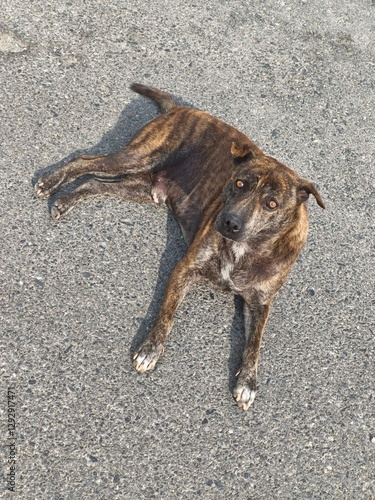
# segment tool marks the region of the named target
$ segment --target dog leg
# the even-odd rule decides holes
[[[130,201],[145,202],[152,202],[151,187],[151,178],[149,174],[141,174],[139,175],[129,175],[123,179],[109,182],[103,181],[96,179],[92,179],[77,188],[71,192],[55,201],[51,208],[51,214],[53,218],[57,220],[69,213],[74,207],[83,201],[100,196],[108,196]]]
[[[133,365],[137,371],[142,372],[153,370],[158,360],[164,351],[167,338],[172,328],[174,316],[175,312],[191,286],[196,280],[197,276],[194,269],[188,265],[187,255],[176,267],[172,273],[162,305],[156,321],[153,327],[147,337],[133,357]]]
[[[39,198],[48,198],[65,183],[71,181],[80,176],[91,173],[90,170],[94,170],[94,165],[98,165],[99,161],[103,161],[107,158],[104,156],[82,155],[62,166],[61,168],[42,177],[37,181],[34,187],[35,191],[35,195]]]
[[[240,369],[236,387],[232,393],[239,407],[246,411],[253,402],[256,394],[257,372],[257,367],[262,336],[267,321],[270,309],[270,305],[255,304],[247,302],[245,298],[244,311],[245,333],[247,340],[247,344],[244,351],[242,365]]]
[[[83,155],[69,162],[54,172],[41,178],[35,185],[35,195],[40,198],[47,198],[64,184],[72,181],[76,178],[87,174],[112,177],[127,174],[137,174],[151,172],[164,164],[170,154],[179,149],[186,133],[183,128],[175,126],[175,113],[171,113],[159,116],[144,126],[135,136],[127,146],[115,152],[105,156],[93,156]]]
[[[114,153],[104,156],[90,156],[84,155],[77,158],[68,163],[59,169],[41,178],[35,185],[35,193],[38,198],[48,198],[64,184],[69,183],[79,177],[86,175],[95,175],[99,177],[114,177],[127,174],[132,174],[145,173],[151,171],[153,166],[157,164],[159,155],[155,152],[154,154],[144,154],[136,148],[129,146]]]

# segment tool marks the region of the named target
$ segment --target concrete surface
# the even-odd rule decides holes
[[[9,471],[9,429],[7,425],[7,387],[13,387],[16,394],[16,498],[111,498],[369,499],[375,496],[374,319],[374,149],[375,6],[372,0],[209,1],[205,2],[118,0],[65,2],[16,0],[2,4],[0,24],[1,188],[1,374],[2,496]],[[60,224],[50,220],[46,203],[33,198],[32,180],[38,172],[54,167],[79,152],[109,152],[123,145],[140,125],[155,115],[154,105],[127,90],[132,80],[151,84],[172,92],[179,99],[215,114],[241,129],[270,154],[285,162],[318,186],[328,208],[324,212],[310,199],[311,228],[309,241],[274,305],[262,347],[257,400],[248,413],[237,409],[230,393],[242,343],[234,298],[201,285],[192,291],[179,312],[164,360],[154,373],[143,376],[132,370],[129,352],[153,321],[171,269],[186,250],[178,229],[165,209],[106,200],[82,205]]]

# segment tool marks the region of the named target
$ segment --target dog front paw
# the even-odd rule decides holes
[[[150,371],[154,369],[157,362],[163,353],[164,351],[164,346],[161,344],[146,343],[141,346],[139,351],[133,356],[133,365],[136,370],[142,373],[148,371]]]
[[[256,394],[256,382],[253,378],[250,381],[244,380],[240,378],[238,381],[236,386],[233,392],[233,396],[236,401],[238,406],[244,410],[247,410],[254,401]]]

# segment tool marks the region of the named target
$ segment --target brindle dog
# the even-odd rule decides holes
[[[309,181],[299,178],[295,172],[275,159],[264,154],[258,146],[235,128],[202,111],[180,106],[167,94],[155,88],[133,83],[132,90],[155,101],[162,114],[149,122],[139,131],[126,147],[106,156],[81,156],[39,180],[34,188],[39,198],[47,198],[64,184],[68,183],[80,176],[91,174],[92,178],[69,193],[56,200],[51,209],[52,216],[58,220],[83,200],[100,195],[106,195],[134,201],[166,203],[175,215],[189,248],[185,256],[172,273],[163,303],[153,328],[134,356],[134,368],[140,372],[152,370],[163,353],[176,309],[193,283],[203,277],[223,288],[243,297],[246,344],[236,386],[233,393],[239,407],[247,410],[255,399],[257,367],[261,340],[272,302],[284,282],[306,239],[308,228],[308,217],[305,202],[311,193],[323,209],[324,204],[317,190]],[[106,178],[115,182],[102,182]]]

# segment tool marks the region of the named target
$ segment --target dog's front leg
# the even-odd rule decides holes
[[[156,321],[146,339],[142,344],[133,357],[133,366],[140,372],[152,370],[165,349],[166,340],[172,328],[175,311],[178,307],[194,281],[198,278],[195,270],[189,264],[187,255],[176,267],[172,273],[163,302]]]
[[[270,305],[265,305],[257,302],[249,301],[245,298],[244,309],[244,318],[246,342],[246,346],[244,352],[242,365],[238,373],[238,377],[237,384],[233,392],[234,397],[239,407],[246,411],[253,402],[256,394],[257,372],[257,367],[262,336],[269,315]]]

